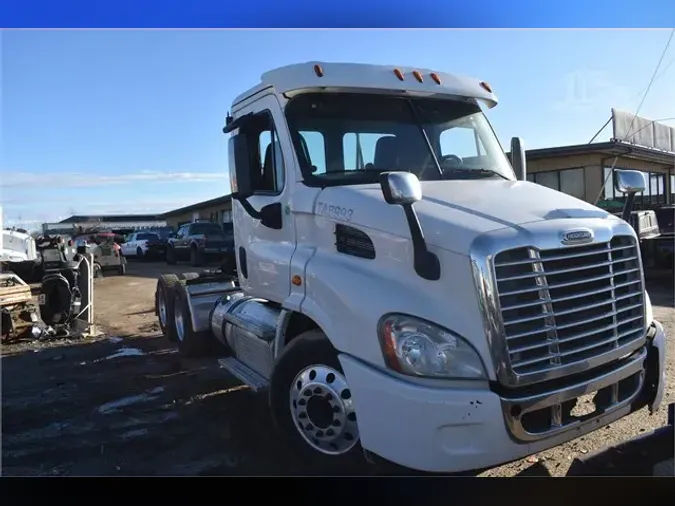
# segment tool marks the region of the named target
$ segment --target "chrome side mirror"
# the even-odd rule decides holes
[[[386,202],[392,205],[410,205],[422,199],[422,191],[420,182],[416,175],[408,172],[387,172],[382,174],[380,182],[382,191]]]
[[[615,179],[614,184],[616,192],[624,194],[634,194],[643,192],[646,188],[646,180],[643,172],[632,170],[615,170]]]
[[[510,160],[515,173],[518,180],[525,181],[527,178],[526,157],[524,143],[520,137],[513,137],[511,140]]]
[[[622,213],[622,219],[629,223],[634,205],[636,194],[643,192],[646,188],[646,180],[644,175],[641,171],[629,170],[615,170],[614,175],[615,191],[626,195],[624,206]]]

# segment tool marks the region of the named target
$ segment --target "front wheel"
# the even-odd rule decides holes
[[[138,247],[136,251],[136,256],[138,260],[143,260],[144,258],[144,254],[142,248]]]
[[[291,449],[308,464],[308,468],[317,467],[324,469],[330,468],[332,472],[354,474],[354,465],[366,465],[359,439],[359,433],[352,395],[334,349],[323,333],[317,330],[311,330],[300,335],[287,346],[277,362],[272,375],[270,389],[270,404],[275,423],[286,436]]]

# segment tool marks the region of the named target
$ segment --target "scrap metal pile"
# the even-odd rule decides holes
[[[3,342],[28,338],[38,338],[45,332],[45,326],[39,316],[38,310],[33,302],[30,287],[14,273],[2,273],[0,277],[0,312],[1,316],[0,327],[0,336]]]

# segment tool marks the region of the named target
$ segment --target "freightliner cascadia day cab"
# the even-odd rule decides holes
[[[430,472],[456,472],[486,468],[533,454],[603,427],[641,408],[658,409],[663,396],[665,335],[661,324],[653,319],[634,230],[622,219],[568,195],[526,181],[524,149],[515,137],[508,158],[482,111],[498,103],[486,82],[429,70],[371,65],[309,62],[280,68],[263,74],[261,83],[237,97],[227,118],[236,259],[236,275],[214,272],[159,278],[155,304],[162,329],[187,356],[206,352],[218,342],[221,366],[255,390],[267,392],[273,420],[295,450],[327,466],[363,458]],[[615,188],[631,197],[645,186],[640,172],[616,171]],[[591,412],[580,412],[589,394],[594,394]]]

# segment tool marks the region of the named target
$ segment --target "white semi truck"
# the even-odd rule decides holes
[[[512,141],[510,160],[504,153],[480,106],[495,107],[497,99],[488,83],[429,70],[373,65],[311,62],[283,67],[263,74],[261,83],[237,97],[227,118],[237,271],[161,276],[157,285],[156,308],[163,331],[188,356],[219,350],[221,366],[256,391],[266,391],[274,421],[296,450],[328,466],[364,457],[429,472],[458,472],[494,466],[544,450],[609,424],[641,408],[659,409],[664,389],[664,330],[653,318],[634,230],[622,219],[568,195],[526,181],[524,149],[518,137]],[[631,197],[646,184],[640,172],[617,171],[616,188]]]

